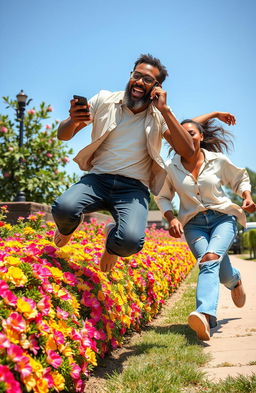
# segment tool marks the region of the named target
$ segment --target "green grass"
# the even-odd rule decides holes
[[[128,347],[130,353],[122,365],[122,370],[118,372],[114,371],[107,379],[103,390],[98,390],[107,393],[203,393],[256,393],[256,376],[246,378],[246,377],[233,378],[229,377],[224,381],[219,383],[210,383],[199,368],[205,364],[209,358],[203,351],[204,344],[197,339],[195,334],[187,325],[187,316],[194,309],[195,299],[195,285],[197,269],[194,270],[186,282],[186,288],[181,298],[170,310],[165,309],[163,316],[143,330],[142,334],[132,338]]]

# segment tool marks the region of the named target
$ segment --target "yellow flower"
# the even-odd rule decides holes
[[[71,298],[72,307],[74,308],[76,316],[77,314],[78,316],[78,311],[80,308],[80,303],[79,303],[74,295],[71,295],[72,299]]]
[[[17,311],[24,313],[27,312],[25,313],[30,313],[32,310],[30,304],[24,300],[20,298],[20,299],[17,300]]]
[[[122,322],[126,325],[129,327],[127,328],[130,328],[131,322],[130,318],[126,315],[123,315],[121,318]]]
[[[5,333],[7,337],[7,339],[11,342],[15,344],[18,344],[20,339],[20,337],[19,332],[16,331],[9,327],[6,327],[5,329]]]
[[[67,345],[66,346],[62,345],[58,345],[60,346],[58,348],[60,352],[64,355],[69,358],[73,355],[73,351],[71,347]]]
[[[10,266],[15,266],[20,264],[23,262],[19,259],[21,258],[10,256],[6,257],[4,260],[5,264],[12,265]]]
[[[70,246],[66,246],[64,247],[60,248],[62,249],[57,249],[55,253],[56,256],[63,259],[69,259],[71,252],[72,254],[72,248],[71,250]]]
[[[57,348],[56,342],[55,341],[53,335],[49,335],[48,338],[47,342],[46,343],[46,351],[51,350],[56,350]]]
[[[12,225],[8,224],[5,224],[2,228],[9,230],[13,229],[12,228]]]
[[[58,293],[58,292],[60,288],[60,286],[54,283],[52,283],[52,286],[54,293]]]
[[[23,378],[23,381],[25,385],[28,392],[30,392],[36,385],[36,380],[35,376],[31,373],[31,374]]]
[[[41,378],[37,380],[36,385],[34,388],[34,392],[37,393],[47,393],[49,390],[48,385],[48,381],[46,379],[42,378]]]
[[[55,223],[51,221],[46,221],[46,224],[47,226],[52,228],[55,227]]]
[[[48,265],[48,268],[51,272],[55,280],[56,279],[63,279],[63,274],[61,270],[55,267],[49,267]]]
[[[64,389],[65,385],[65,380],[63,376],[59,373],[56,371],[52,373],[51,374],[51,375],[53,379],[54,386],[57,391],[60,391]]]
[[[29,357],[29,361],[31,366],[33,370],[33,374],[34,372],[38,378],[41,378],[42,375],[44,370],[43,365],[42,367],[41,363],[30,356]]]
[[[28,279],[20,268],[11,266],[8,270],[8,272],[4,274],[4,278],[11,282],[17,286],[23,286],[27,283]]]
[[[23,313],[25,317],[29,318],[33,318],[34,317],[38,314],[37,311],[32,309],[30,304],[25,300],[21,298],[20,297],[17,301],[17,311]]]
[[[54,318],[56,314],[55,310],[51,307],[50,308],[48,315],[50,318]]]
[[[36,233],[36,232],[33,228],[29,227],[24,227],[23,229],[23,233],[26,235],[31,235]]]
[[[111,275],[112,279],[116,280],[114,281],[118,281],[122,279],[123,279],[123,275],[121,271],[120,271],[115,270],[111,272]]]
[[[100,290],[99,289],[97,296],[98,300],[100,301],[104,301],[105,300],[105,296],[103,292]]]
[[[109,340],[112,339],[113,335],[112,337],[112,331],[108,323],[107,322],[106,327],[107,336]]]
[[[95,353],[89,348],[86,348],[86,357],[89,362],[90,363],[94,365],[95,366],[97,366],[97,362]]]

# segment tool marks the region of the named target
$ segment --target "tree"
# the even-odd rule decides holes
[[[72,153],[72,149],[67,149],[64,143],[56,138],[58,121],[54,121],[51,125],[47,124],[45,126],[44,121],[50,118],[50,112],[52,112],[52,107],[42,102],[37,110],[35,108],[27,110],[24,116],[24,142],[23,147],[19,148],[19,124],[15,115],[17,112],[17,101],[8,99],[10,97],[3,97],[4,102],[13,110],[13,120],[7,115],[0,114],[0,177],[1,201],[9,201],[14,200],[18,190],[24,191],[26,196],[26,201],[42,202],[50,204],[56,196],[70,186],[76,179],[67,175],[66,172],[59,169],[67,164],[69,160],[68,155]]]

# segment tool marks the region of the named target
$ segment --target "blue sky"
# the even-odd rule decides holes
[[[169,76],[163,86],[168,92],[168,102],[179,120],[216,110],[232,112],[237,118],[237,126],[230,128],[235,136],[235,149],[229,156],[236,165],[256,170],[256,158],[255,127],[254,123],[256,82],[255,76],[256,68],[256,2],[252,0],[189,0],[174,2],[170,0],[154,1],[139,1],[132,0],[125,2],[115,0],[71,1],[64,0],[24,1],[0,1],[0,42],[1,52],[0,75],[0,96],[9,96],[13,99],[22,88],[33,101],[29,107],[36,106],[42,101],[53,106],[52,119],[62,120],[68,116],[69,101],[73,94],[81,94],[89,98],[101,89],[115,91],[124,89],[135,61],[141,53],[150,53],[159,58],[169,71]],[[75,153],[90,141],[90,127],[75,136],[69,143]],[[66,169],[69,173],[80,172],[76,164],[71,161]],[[162,155],[166,157],[167,148],[163,148]],[[0,106],[1,113],[5,110],[1,101]]]

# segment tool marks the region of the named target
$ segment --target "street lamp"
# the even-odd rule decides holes
[[[19,122],[19,149],[21,149],[23,145],[23,125],[24,117],[25,107],[27,104],[26,99],[27,101],[27,95],[21,90],[19,94],[16,95],[18,104],[17,113],[17,119]],[[24,191],[20,190],[18,190],[17,194],[14,200],[15,201],[19,202],[23,202],[26,200]],[[23,165],[22,160],[20,157],[19,161],[20,165]]]

